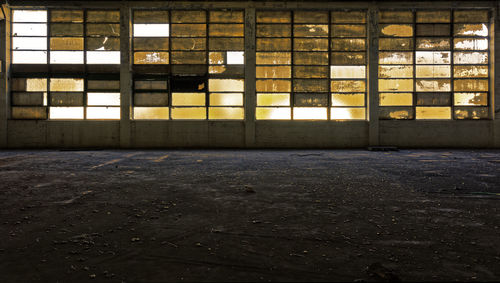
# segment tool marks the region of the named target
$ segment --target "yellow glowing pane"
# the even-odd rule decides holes
[[[416,107],[416,119],[451,119],[451,108],[449,107]]]
[[[169,24],[135,24],[134,23],[133,28],[134,37],[168,37],[169,35]]]
[[[209,119],[233,119],[240,120],[244,119],[244,109],[240,107],[209,107]]]
[[[365,104],[365,94],[363,93],[354,93],[352,94],[332,94],[332,106],[364,106]]]
[[[167,107],[134,107],[134,119],[140,120],[143,119],[169,119],[169,108]]]
[[[382,27],[381,31],[382,35],[387,36],[405,37],[409,37],[413,36],[413,26],[411,25],[392,24],[390,25],[386,25]]]
[[[84,91],[84,80],[82,79],[64,79],[60,78],[58,79],[52,78],[54,79],[50,79],[50,90],[53,91]]]
[[[257,107],[256,110],[256,119],[259,120],[290,120],[291,118],[291,108],[287,107],[275,107],[271,108]]]
[[[87,119],[120,119],[120,107],[87,107]]]
[[[488,66],[454,66],[454,77],[457,78],[464,78],[471,77],[469,78],[478,77],[488,77]]]
[[[88,94],[87,92],[87,105],[106,106],[119,106],[120,104],[120,93],[93,93],[89,92]]]
[[[134,55],[134,64],[169,64],[169,53],[167,52],[135,52]]]
[[[47,62],[47,52],[45,51],[12,51],[12,63],[15,64],[46,64]]]
[[[379,78],[412,78],[413,76],[413,66],[405,65],[391,65],[387,66],[381,65],[383,66],[379,66]]]
[[[51,51],[50,54],[50,63],[53,64],[83,64],[84,56],[83,51]]]
[[[488,91],[488,80],[472,79],[461,79],[457,80],[454,80],[454,91],[472,92],[479,91]]]
[[[243,93],[210,93],[210,106],[243,106]]]
[[[73,38],[63,37],[61,38],[57,37],[54,37],[50,38],[50,49],[53,50],[83,50],[84,48],[84,42],[83,38]],[[46,46],[46,42],[44,45]]]
[[[487,64],[488,62],[488,53],[486,52],[454,52],[454,63],[457,64]]]
[[[416,83],[416,91],[419,92],[437,92],[450,91],[451,89],[451,84],[449,79],[430,79],[426,80],[417,80]]]
[[[225,63],[224,52],[209,52],[209,64],[216,65],[226,64]]]
[[[327,118],[327,108],[313,107],[294,107],[293,112],[293,119],[296,120],[326,120]]]
[[[451,75],[451,67],[449,66],[424,66],[418,65],[420,66],[416,66],[416,77],[419,78],[438,78],[442,77],[445,78],[449,78]]]
[[[47,22],[47,11],[41,10],[13,10],[12,13],[12,21],[15,22]]]
[[[206,104],[205,97],[205,93],[172,93],[172,105],[175,106],[205,106]]]
[[[87,51],[86,53],[87,59],[86,63],[89,64],[120,64],[120,51]]]
[[[488,48],[488,41],[487,39],[467,38],[455,38],[454,41],[454,45],[455,49],[460,50],[487,50]]]
[[[19,79],[21,83],[26,83],[26,85],[21,88],[23,89],[15,89],[18,90],[24,90],[24,88],[25,86],[25,90],[30,92],[33,91],[47,91],[47,79],[41,79],[30,78],[26,79]]]
[[[455,105],[460,106],[487,106],[488,103],[487,98],[487,93],[454,93],[454,101]]]
[[[413,91],[413,80],[411,79],[379,79],[379,90],[380,92],[389,91]]]
[[[365,81],[355,80],[357,81],[351,80],[332,80],[331,83],[331,92],[363,92],[366,90]]]
[[[290,94],[288,93],[257,93],[257,106],[290,106]]]
[[[291,66],[259,66],[257,67],[256,68],[256,77],[259,78],[290,78],[291,76]]]
[[[419,64],[450,64],[451,58],[451,52],[447,51],[417,51],[415,57],[416,55],[416,63]]]
[[[411,93],[380,93],[379,96],[379,105],[382,106],[412,106],[413,102],[413,94]]]
[[[210,74],[220,74],[224,73],[227,69],[225,65],[211,65],[208,70]]]
[[[364,120],[365,118],[365,109],[363,108],[331,108],[331,117],[329,117],[333,120]]]
[[[175,107],[171,109],[172,119],[206,119],[206,108],[201,107],[197,107],[183,108]]]
[[[364,66],[330,66],[331,76],[331,78],[365,78],[366,74],[366,67]]]
[[[242,79],[209,79],[209,91],[211,92],[228,91],[239,91],[243,92],[244,90],[244,80]]]
[[[289,52],[256,52],[256,64],[259,65],[287,65],[291,64],[291,53]]]
[[[50,107],[49,110],[49,118],[52,119],[83,119],[84,117],[84,108],[82,107]]]

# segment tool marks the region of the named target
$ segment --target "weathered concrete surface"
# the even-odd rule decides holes
[[[283,150],[212,151],[150,150],[144,151],[0,151],[0,235],[0,282],[109,282],[220,281],[339,281],[400,279],[404,281],[500,281],[500,216],[498,204],[500,197],[500,151],[443,151],[404,150],[398,152]]]

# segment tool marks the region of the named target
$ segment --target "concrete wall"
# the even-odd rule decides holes
[[[496,79],[500,73],[498,61],[500,57],[500,45],[499,1],[432,1],[432,8],[490,8],[493,12],[492,22],[491,59],[493,63],[491,69],[492,90],[490,120],[472,121],[378,121],[377,69],[378,55],[378,25],[376,21],[378,10],[397,8],[408,9],[429,8],[430,2],[371,1],[367,2],[326,1],[310,2],[232,2],[132,1],[100,2],[69,1],[63,2],[43,1],[44,7],[76,6],[89,7],[120,7],[122,20],[121,55],[121,121],[37,121],[9,119],[9,71],[10,21],[8,17],[0,24],[0,35],[3,39],[0,44],[0,59],[3,63],[0,78],[0,148],[149,148],[178,147],[214,147],[247,148],[260,147],[283,148],[344,148],[373,146],[428,147],[500,148],[500,80]],[[179,9],[212,9],[231,8],[245,9],[245,81],[245,121],[135,121],[130,119],[131,96],[130,39],[128,35],[130,28],[130,8],[148,8],[152,7]],[[313,9],[366,8],[369,13],[368,31],[369,51],[368,121],[255,121],[255,9],[301,9]],[[39,6],[41,1],[22,1],[23,5]],[[4,6],[8,16],[8,7]]]

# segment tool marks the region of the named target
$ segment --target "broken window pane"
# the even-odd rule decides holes
[[[169,35],[169,24],[134,24],[133,27],[133,31],[134,37],[168,37]]]
[[[470,78],[477,77],[484,77],[484,78],[488,77],[488,66],[484,65],[476,66],[470,65],[472,66],[454,66],[454,77],[459,78],[463,78],[472,77]]]
[[[416,45],[416,49],[419,50],[450,50],[450,39],[448,38],[417,38]]]
[[[41,10],[13,10],[12,13],[12,21],[15,22],[47,22],[47,11]]]
[[[416,64],[450,64],[451,58],[451,52],[441,51],[417,51],[416,53],[415,51],[416,60]]]
[[[487,64],[488,62],[488,53],[486,52],[454,52],[454,63],[457,64]]]
[[[454,48],[458,50],[487,50],[488,48],[488,39],[483,39],[463,38],[455,38],[454,41]]]
[[[293,119],[296,120],[326,120],[327,118],[327,108],[313,107],[294,107],[293,112]]]
[[[464,36],[482,36],[484,37],[488,36],[488,28],[487,28],[486,24],[455,24],[454,27],[454,33],[455,35]]]
[[[412,64],[413,62],[413,53],[411,52],[380,52],[379,55],[379,64]]]
[[[331,119],[334,120],[363,120],[366,118],[365,115],[365,109],[363,108],[331,108]]]
[[[167,52],[135,52],[134,55],[134,64],[169,64],[169,53]]]
[[[380,108],[379,109],[379,119],[391,119],[402,120],[413,119],[414,115],[414,112],[412,107],[382,107]]]
[[[454,115],[455,119],[488,119],[489,116],[488,111],[488,107],[455,107],[454,110]]]
[[[86,39],[87,45],[87,49],[85,50],[100,51],[120,51],[120,39],[118,38],[100,37],[102,38],[88,38]]]

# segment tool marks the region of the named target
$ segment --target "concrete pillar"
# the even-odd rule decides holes
[[[120,38],[120,53],[121,57],[120,74],[120,91],[121,95],[120,99],[121,103],[120,134],[120,148],[127,148],[131,146],[131,119],[132,83],[131,64],[130,43],[131,39],[130,35],[131,27],[131,13],[130,9],[126,3],[122,4],[120,11],[121,17],[120,29],[121,27]]]
[[[0,148],[6,148],[8,145],[8,137],[7,133],[8,129],[8,125],[7,120],[10,114],[10,98],[9,94],[10,68],[10,26],[10,11],[4,4],[0,15],[3,19],[5,13],[5,19],[0,22],[0,62],[1,60],[0,69],[1,67],[0,74]]]
[[[368,20],[367,24],[368,36],[368,74],[367,78],[368,92],[368,103],[367,107],[368,115],[369,131],[368,135],[369,139],[368,144],[371,146],[378,146],[380,142],[379,135],[379,124],[378,111],[379,107],[378,80],[378,61],[379,57],[378,52],[379,30],[378,23],[378,8],[371,7],[368,11]]]
[[[256,56],[255,53],[255,36],[256,32],[255,25],[255,8],[247,7],[245,10],[245,147],[251,147],[255,146],[255,119],[256,97],[256,88],[255,79],[256,75],[255,66],[256,66],[255,61]]]

